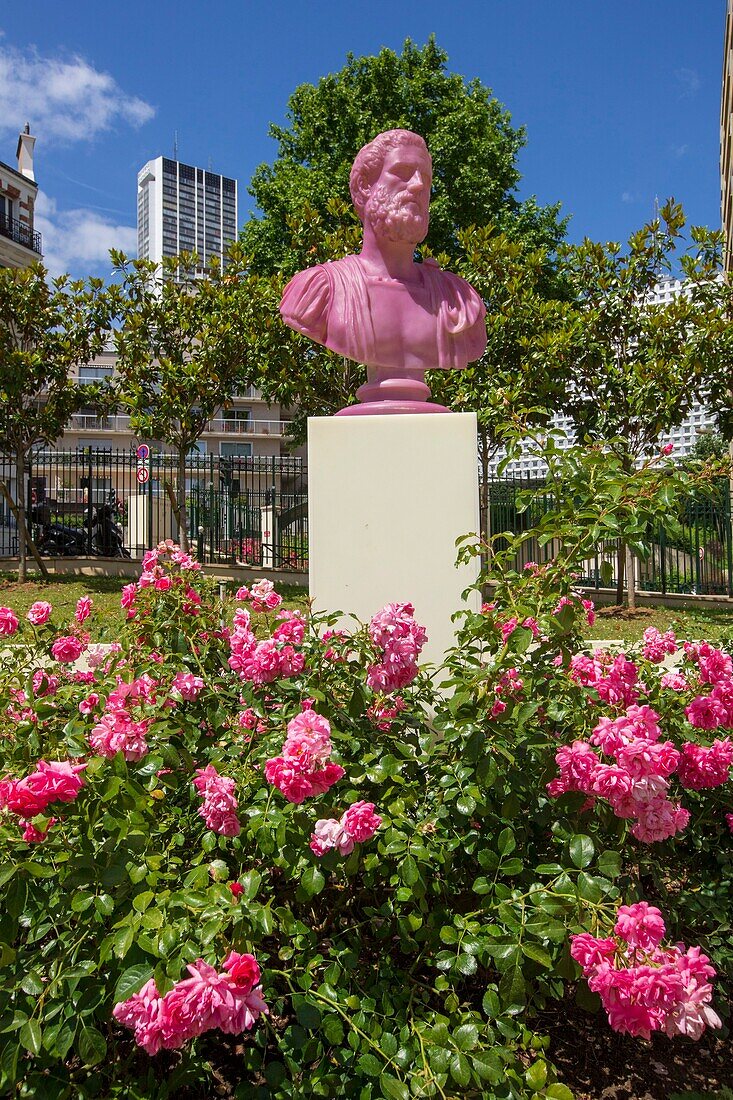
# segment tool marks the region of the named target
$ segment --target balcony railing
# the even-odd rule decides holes
[[[0,234],[32,250],[40,255],[42,254],[42,238],[40,232],[34,232],[29,226],[3,214],[0,214]]]
[[[290,425],[290,421],[216,418],[208,422],[204,434],[232,434],[244,436],[270,436],[278,438],[286,435]],[[126,415],[113,415],[102,417],[92,414],[75,413],[70,417],[69,430],[90,431],[130,432],[130,417]]]
[[[279,437],[286,435],[290,425],[290,421],[273,421],[267,420],[218,418],[209,421],[206,430],[206,434],[220,434],[218,433],[245,435],[269,435]]]

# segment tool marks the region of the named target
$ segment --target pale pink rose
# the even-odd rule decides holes
[[[36,626],[44,625],[50,618],[52,611],[52,605],[45,601],[35,601],[32,605],[27,613],[26,619],[33,625]]]

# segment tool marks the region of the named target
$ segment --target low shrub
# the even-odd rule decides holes
[[[711,647],[688,647],[673,679],[659,668],[675,638],[649,635],[642,650],[619,658],[582,656],[580,631],[593,607],[572,593],[569,578],[548,564],[501,578],[493,604],[459,617],[457,643],[440,674],[418,667],[424,634],[409,604],[391,605],[348,636],[331,619],[285,611],[267,581],[239,591],[232,620],[198,565],[169,542],[146,556],[140,581],[123,589],[119,640],[111,649],[88,646],[86,603],[63,630],[41,607],[22,620],[3,612],[1,825],[0,1066],[4,1091],[38,1098],[211,1096],[212,1083],[238,1097],[426,1097],[571,1098],[534,1023],[537,1012],[571,995],[590,1008],[606,1007],[611,1026],[643,1036],[659,1030],[694,1038],[723,1017],[725,982],[731,971],[730,741],[718,734],[733,725],[731,657]],[[81,649],[91,668],[80,673],[72,662]]]

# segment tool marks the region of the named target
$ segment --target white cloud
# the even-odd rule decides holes
[[[86,208],[58,210],[55,201],[40,191],[36,203],[34,221],[34,228],[42,233],[43,261],[52,276],[68,272],[77,277],[108,274],[111,269],[108,253],[110,248],[116,248],[134,256],[137,248],[137,235],[135,227],[118,224],[96,211]]]
[[[65,143],[92,139],[121,122],[137,127],[154,117],[155,108],[140,98],[126,94],[111,75],[100,71],[80,56],[42,56],[33,46],[23,50],[6,45],[0,34],[0,133],[17,134],[28,120],[31,124],[31,132],[44,138],[44,143],[55,141]]]
[[[626,204],[632,204],[638,202],[639,200],[638,196],[632,192],[628,191],[624,191],[621,196],[621,201]]]
[[[689,147],[687,144],[673,144],[670,148],[670,152],[674,158],[679,159],[683,157],[687,154]]]
[[[691,98],[697,93],[701,86],[701,81],[698,73],[695,69],[687,68],[682,68],[675,71],[674,74],[680,88],[680,98]]]

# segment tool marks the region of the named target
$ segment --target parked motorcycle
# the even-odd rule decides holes
[[[90,508],[85,509],[83,527],[51,522],[48,506],[42,503],[32,506],[32,521],[34,525],[36,546],[40,554],[58,557],[84,557],[90,554],[89,535]],[[122,528],[116,520],[114,506],[108,502],[91,506],[91,554],[110,557],[130,558],[130,551],[124,546]]]

